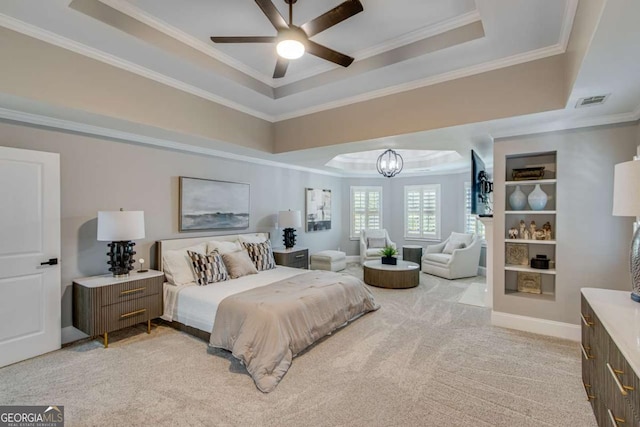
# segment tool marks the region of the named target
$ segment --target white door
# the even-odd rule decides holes
[[[59,263],[41,264],[52,259],[60,259],[60,183],[58,154],[10,148],[0,146],[0,367],[61,348],[61,280]]]

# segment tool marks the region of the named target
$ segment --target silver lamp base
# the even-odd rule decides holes
[[[640,302],[640,226],[637,227],[632,240],[630,255],[630,268],[632,283],[632,288],[631,299],[637,302]]]

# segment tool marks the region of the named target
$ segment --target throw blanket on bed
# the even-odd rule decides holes
[[[288,370],[293,357],[319,339],[364,313],[379,309],[371,293],[362,281],[352,276],[326,271],[313,271],[227,297],[219,304],[210,341],[211,346],[231,351],[234,357],[243,362],[258,388],[265,393],[273,390]]]

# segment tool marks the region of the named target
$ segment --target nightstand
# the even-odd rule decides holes
[[[308,269],[309,263],[308,259],[309,259],[308,249],[304,248],[296,248],[286,249],[283,248],[279,249],[273,249],[274,258],[277,265],[279,265],[296,268]]]
[[[149,270],[143,273],[133,272],[127,278],[115,278],[111,275],[94,276],[75,280],[73,284],[73,326],[92,337],[103,334],[105,348],[108,348],[108,333],[128,327],[143,322],[147,321],[147,333],[150,333],[151,320],[161,316],[163,312],[163,292],[164,272]]]

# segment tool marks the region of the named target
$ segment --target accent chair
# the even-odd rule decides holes
[[[422,271],[426,273],[448,279],[454,279],[477,276],[478,271],[482,240],[475,234],[460,233],[452,232],[449,238],[440,244],[427,246],[424,254],[422,258]]]
[[[368,260],[381,259],[380,250],[386,246],[390,246],[394,248],[397,248],[395,243],[390,238],[386,229],[379,229],[375,230],[361,230],[360,237],[360,252],[361,264]]]

